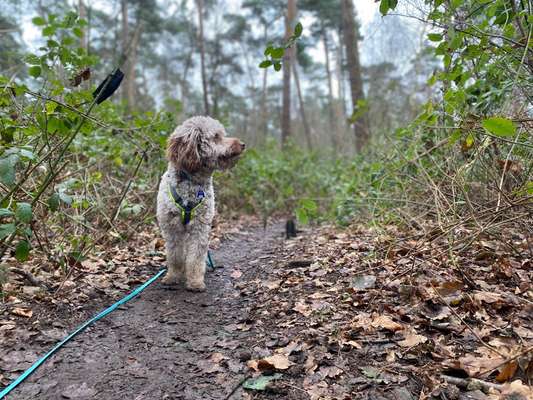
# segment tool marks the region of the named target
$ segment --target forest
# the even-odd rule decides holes
[[[0,399],[395,399],[400,400],[533,399],[533,35],[533,1],[525,0],[0,0]],[[210,226],[206,291],[195,293],[157,281],[169,262],[169,238],[162,233],[158,201],[161,177],[172,164],[172,140],[176,127],[197,114],[211,117],[247,146],[233,168],[213,173],[216,215]],[[90,318],[146,283],[152,286],[99,322]],[[49,360],[25,375],[45,353]],[[68,335],[88,320],[91,328]]]

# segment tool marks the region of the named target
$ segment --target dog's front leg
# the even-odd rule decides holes
[[[185,274],[185,282],[187,290],[196,291],[204,291],[206,288],[204,280],[206,267],[207,249],[207,240],[205,245],[198,242],[191,242],[187,247],[186,251]]]
[[[167,273],[163,279],[163,284],[173,284],[178,283],[181,278],[183,274],[184,265],[183,248],[182,244],[172,240],[167,239],[166,244],[167,269]]]

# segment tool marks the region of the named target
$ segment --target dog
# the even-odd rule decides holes
[[[168,140],[166,153],[168,161],[168,167],[161,179],[157,199],[157,218],[159,226],[166,243],[167,271],[162,283],[169,285],[178,283],[184,278],[186,288],[191,291],[205,291],[204,279],[211,226],[215,213],[215,200],[212,179],[212,175],[215,170],[225,170],[234,166],[245,148],[245,144],[236,138],[228,137],[222,124],[218,121],[207,116],[196,116],[188,119],[176,128]]]

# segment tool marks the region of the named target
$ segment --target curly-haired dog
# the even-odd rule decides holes
[[[166,243],[167,266],[168,270],[163,282],[167,284],[177,283],[184,276],[187,289],[195,291],[205,291],[204,277],[210,230],[215,211],[215,203],[212,179],[213,171],[231,168],[237,161],[245,146],[238,138],[225,137],[225,130],[222,124],[216,120],[205,116],[196,116],[186,120],[182,125],[178,126],[169,138],[167,146],[168,169],[161,178],[157,201],[157,219]]]

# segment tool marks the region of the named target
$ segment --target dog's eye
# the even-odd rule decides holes
[[[222,136],[221,134],[217,132],[214,137],[215,141],[217,141],[221,140]]]

